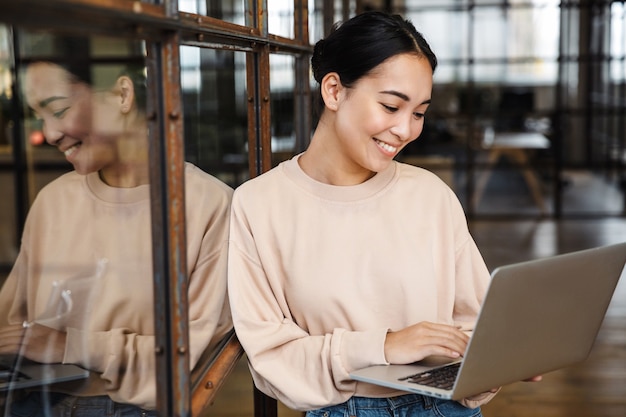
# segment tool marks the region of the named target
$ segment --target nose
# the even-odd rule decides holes
[[[63,132],[59,129],[58,124],[51,120],[43,120],[42,129],[45,139],[47,143],[53,146],[57,146],[64,136]]]
[[[413,140],[417,138],[421,132],[423,124],[422,119],[416,120],[412,113],[411,115],[407,116],[399,117],[396,122],[391,129],[391,132],[400,140],[404,142]]]

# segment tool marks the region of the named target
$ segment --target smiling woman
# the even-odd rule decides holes
[[[40,122],[45,141],[60,152],[75,169],[51,182],[39,192],[28,214],[18,257],[0,293],[0,305],[8,306],[8,315],[0,320],[0,353],[21,353],[27,359],[39,362],[77,364],[90,372],[88,378],[70,383],[43,385],[27,393],[13,397],[7,406],[7,415],[20,415],[36,410],[34,415],[58,415],[77,408],[95,415],[105,415],[106,410],[119,410],[129,416],[156,415],[155,317],[154,312],[148,129],[145,113],[145,79],[141,56],[126,56],[103,70],[90,65],[90,56],[81,56],[67,46],[77,44],[74,39],[54,38],[55,47],[73,54],[29,61],[21,79],[24,99]],[[211,350],[232,328],[226,295],[226,263],[229,208],[233,189],[188,162],[185,167],[187,246],[186,258],[189,311],[189,368],[193,368],[204,353]],[[49,315],[54,287],[75,287],[79,282],[83,291],[71,291],[71,309],[53,317]]]
[[[410,22],[396,15],[369,11],[346,21],[316,44],[311,62],[313,73],[320,86],[322,114],[307,150],[237,188],[234,194],[229,252],[229,291],[235,328],[248,357],[257,388],[294,409],[307,410],[307,416],[346,415],[389,416],[393,414],[431,416],[435,407],[447,416],[481,416],[479,407],[495,395],[490,391],[458,402],[405,393],[351,380],[350,372],[369,365],[406,364],[434,355],[454,359],[463,354],[489,280],[489,273],[470,234],[462,208],[453,191],[431,172],[393,160],[401,149],[420,135],[431,97],[436,59],[426,41]]]

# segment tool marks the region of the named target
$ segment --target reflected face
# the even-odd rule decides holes
[[[74,167],[77,172],[83,175],[100,170],[114,162],[116,153],[112,133],[105,123],[111,124],[110,115],[113,110],[110,106],[111,102],[106,93],[95,93],[89,85],[73,78],[69,72],[54,63],[32,63],[25,73],[24,92],[27,103],[43,123],[42,130],[46,140],[49,144],[57,147]]]
[[[424,115],[430,103],[432,88],[432,69],[427,59],[411,54],[402,54],[391,58],[381,64],[370,74],[362,78],[351,88],[346,90],[338,105],[335,129],[345,166],[353,166],[354,170],[362,170],[372,172],[379,172],[385,169],[396,155],[409,143],[418,138],[422,131],[424,123]]]

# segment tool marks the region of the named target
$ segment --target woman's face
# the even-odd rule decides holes
[[[114,110],[111,106],[112,100],[104,93],[96,93],[85,83],[74,80],[68,71],[55,64],[42,62],[29,65],[25,75],[24,90],[26,101],[42,122],[42,130],[46,140],[49,144],[57,147],[74,167],[77,172],[83,175],[100,170],[114,162],[116,158],[115,143],[110,127],[105,127],[105,120],[110,124]]]
[[[424,122],[424,115],[430,103],[432,88],[432,69],[427,59],[411,54],[402,54],[391,58],[379,65],[373,72],[362,78],[350,89],[341,88],[336,105],[335,131],[342,161],[337,161],[347,169],[372,173],[379,172],[385,169],[402,149],[421,134]]]

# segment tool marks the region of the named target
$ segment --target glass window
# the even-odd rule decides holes
[[[24,347],[47,339],[46,349],[30,352],[28,358],[43,363],[44,374],[80,370],[74,377],[80,380],[78,391],[70,385],[65,386],[70,394],[84,390],[101,395],[113,394],[118,401],[146,408],[156,407],[156,379],[154,363],[154,306],[152,265],[150,184],[146,108],[146,87],[145,50],[142,42],[109,38],[60,35],[43,32],[15,31],[15,42],[21,46],[17,54],[19,99],[21,103],[18,137],[25,151],[24,164],[32,197],[18,255],[0,295],[0,305],[9,308],[8,323],[28,323],[23,340]],[[9,407],[27,407],[40,401],[44,407],[51,407],[59,397],[46,389],[49,380],[41,379],[37,385],[42,388],[28,397],[10,396]],[[17,382],[31,371],[28,365],[19,362],[15,377]],[[89,400],[79,400],[79,406],[86,406]],[[63,371],[49,369],[63,366]],[[112,387],[104,386],[116,380]]]
[[[294,3],[293,0],[273,0],[272,2],[268,1],[268,29],[269,33],[288,38],[294,38],[294,11],[293,7]]]
[[[0,25],[0,195],[5,196],[5,201],[0,207],[0,222],[3,232],[0,238],[0,283],[14,261],[17,251],[18,241],[17,234],[21,228],[14,226],[20,223],[18,219],[18,212],[15,199],[8,196],[15,196],[15,174],[12,169],[14,147],[12,146],[14,125],[12,104],[14,99],[13,92],[13,84],[11,68],[13,68],[12,45],[9,28],[4,25]]]
[[[611,6],[611,36],[610,47],[612,60],[611,63],[611,77],[613,81],[626,81],[626,4],[617,2],[614,2]]]
[[[274,166],[280,162],[289,158],[294,155],[296,148],[295,127],[294,120],[295,114],[294,110],[295,68],[295,60],[293,56],[273,54],[270,57],[271,113],[272,117],[271,132],[272,162]]]
[[[181,85],[183,102],[185,145],[185,153],[188,160],[233,187],[239,185],[249,177],[249,171],[247,147],[247,96],[245,80],[245,55],[240,52],[206,49],[182,45],[180,49],[181,63]]]
[[[179,0],[178,4],[180,11],[202,15],[216,18],[224,21],[241,25],[245,25],[244,2],[243,0]]]

